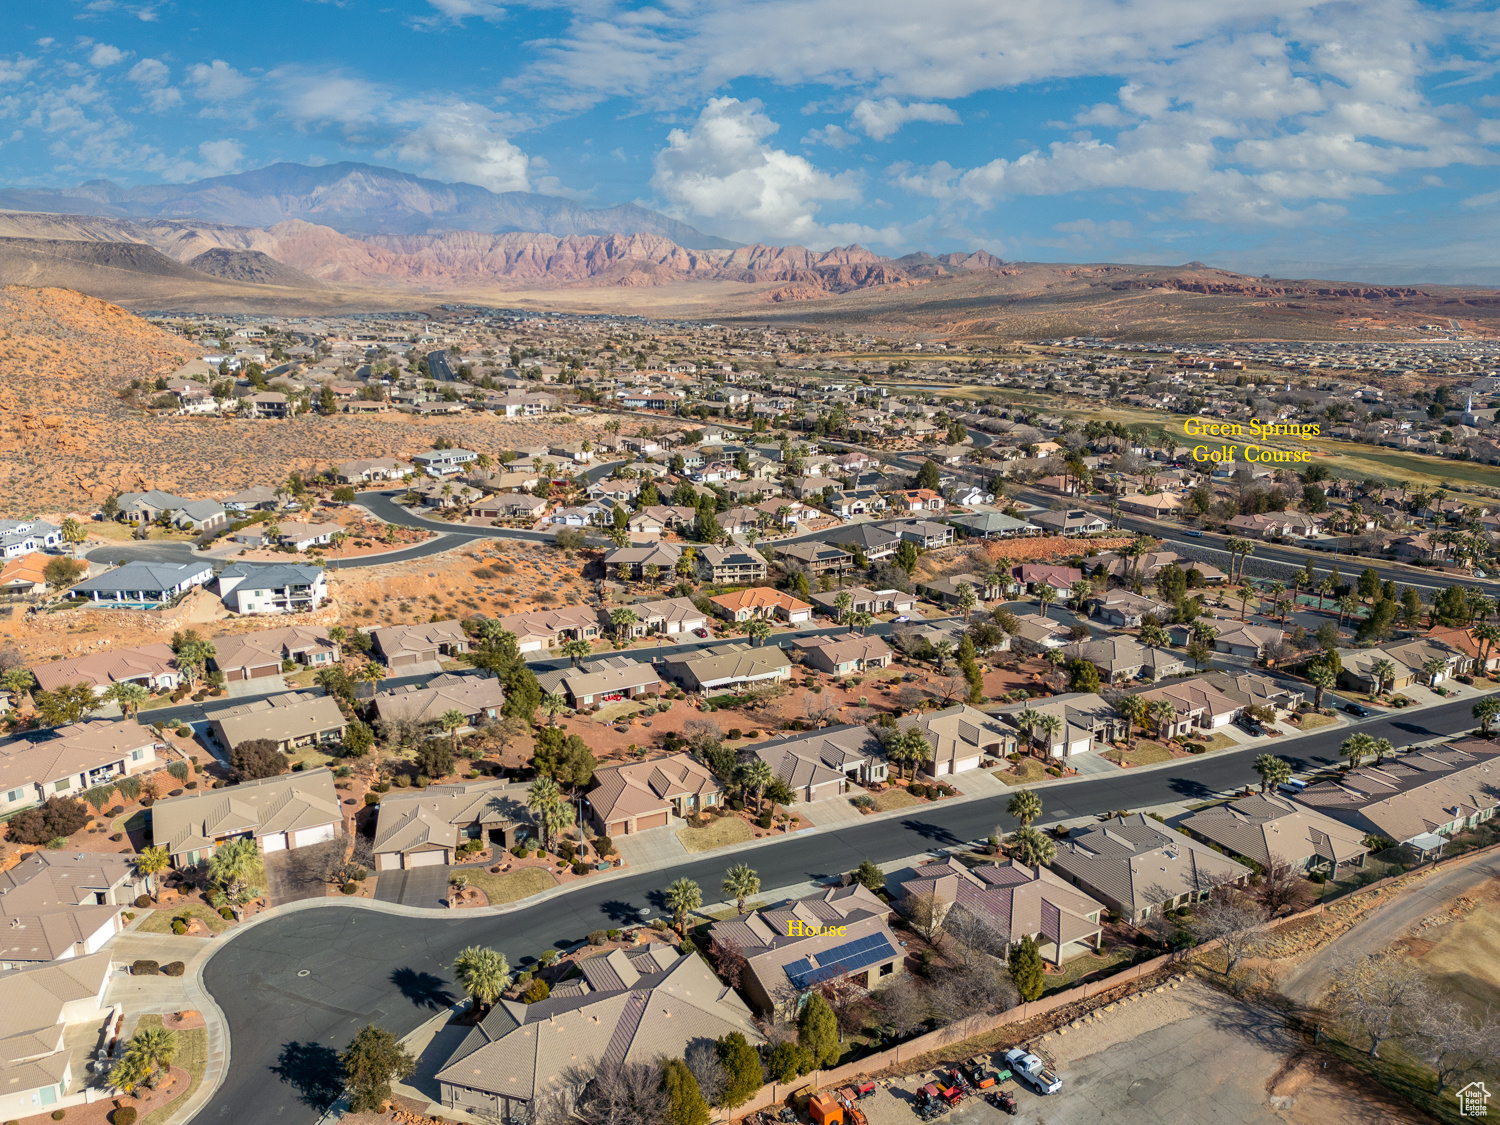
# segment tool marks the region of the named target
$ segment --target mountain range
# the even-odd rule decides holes
[[[565,198],[526,192],[496,193],[469,183],[446,183],[391,169],[351,161],[315,167],[288,162],[188,183],[123,187],[106,180],[89,181],[73,188],[0,188],[0,208],[122,218],[166,218],[252,227],[269,227],[288,220],[301,220],[350,234],[410,235],[453,230],[488,233],[529,232],[557,235],[651,234],[690,249],[732,249],[739,245],[633,203],[592,209]]]

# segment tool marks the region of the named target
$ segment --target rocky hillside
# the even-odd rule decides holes
[[[0,518],[87,509],[113,492],[159,488],[192,496],[221,495],[284,478],[290,470],[320,471],[332,463],[363,457],[405,457],[431,448],[437,435],[493,451],[501,442],[539,445],[580,439],[579,426],[480,416],[437,420],[390,414],[370,418],[303,416],[286,421],[256,421],[150,415],[127,407],[118,394],[135,379],[151,380],[174,371],[197,349],[114,305],[66,289],[0,287]]]
[[[260,285],[272,285],[299,288],[320,286],[320,282],[258,250],[246,250],[216,247],[194,257],[187,262],[188,267],[205,274],[225,280]]]

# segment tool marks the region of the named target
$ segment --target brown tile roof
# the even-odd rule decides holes
[[[1278,795],[1264,794],[1201,810],[1180,821],[1182,827],[1266,868],[1278,864],[1297,865],[1312,857],[1333,864],[1351,861],[1366,853],[1363,832]]]
[[[671,807],[674,797],[718,793],[719,787],[711,772],[700,762],[686,754],[679,753],[663,758],[608,767],[595,771],[593,787],[588,793],[588,800],[600,818],[607,823],[620,817],[637,816]]]
[[[177,661],[172,649],[167,644],[153,644],[136,647],[93,653],[78,657],[34,665],[32,671],[41,690],[52,691],[61,686],[76,683],[86,683],[103,690],[114,683],[145,678],[156,679],[165,673],[177,673]]]
[[[95,720],[77,723],[0,744],[0,789],[33,784],[44,784],[75,774],[124,761],[128,772],[130,752],[135,749],[159,746],[156,733],[132,720]]]
[[[1097,936],[1100,930],[1098,917],[1103,905],[1045,868],[1025,866],[1014,861],[969,868],[951,858],[942,862],[916,867],[914,878],[898,885],[895,893],[901,898],[916,898],[929,895],[963,909],[988,922],[1006,942],[1015,942],[1027,936],[1044,938],[1059,945]]]

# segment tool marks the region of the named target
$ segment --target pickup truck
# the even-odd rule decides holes
[[[1047,1069],[1040,1058],[1019,1048],[1014,1048],[1006,1053],[1004,1060],[1015,1078],[1031,1088],[1040,1095],[1048,1095],[1061,1091],[1063,1081],[1053,1072]]]

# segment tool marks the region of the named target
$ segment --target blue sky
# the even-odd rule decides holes
[[[1206,262],[1259,272],[1401,280],[1490,279],[1500,227],[1500,13],[1484,3],[1143,0],[672,0],[647,5],[600,0],[407,0],[384,4],[355,0],[10,0],[0,48],[0,181],[13,185],[176,182],[287,161],[361,160],[494,189],[562,193],[592,204],[637,201],[729,238],[824,247],[859,242],[884,253],[981,247],[1013,260]]]

